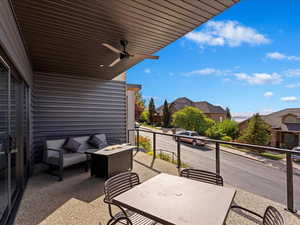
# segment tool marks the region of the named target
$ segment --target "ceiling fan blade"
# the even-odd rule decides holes
[[[105,43],[102,43],[102,45],[113,51],[117,53],[122,53],[122,51],[114,47],[109,44]]]
[[[133,56],[144,57],[142,58],[153,59],[159,59],[159,56],[150,55],[142,54],[136,54]]]
[[[112,62],[109,66],[110,67],[112,67],[121,61],[121,60],[122,59],[118,58]]]

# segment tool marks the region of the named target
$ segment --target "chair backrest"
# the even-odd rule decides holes
[[[140,184],[139,175],[133,172],[124,172],[110,178],[105,182],[104,186],[104,190],[105,196],[104,201],[107,203],[112,203],[112,199],[117,196],[129,190],[135,186]]]
[[[264,214],[263,221],[263,225],[285,225],[284,219],[283,218],[279,211],[275,208],[271,206],[268,206]]]
[[[215,173],[208,171],[200,170],[196,169],[192,169],[188,168],[190,169],[184,169],[180,172],[180,176],[203,182],[218,185],[223,186],[223,177]]]
[[[66,151],[62,148],[62,147],[66,141],[66,139],[57,139],[53,140],[46,140],[46,148],[60,149],[64,152]],[[46,162],[49,157],[58,157],[58,153],[57,152],[49,151],[45,151],[44,154],[44,160],[46,160]]]

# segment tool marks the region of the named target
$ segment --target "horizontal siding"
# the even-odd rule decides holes
[[[43,146],[46,139],[64,138],[70,136],[77,136],[96,133],[106,133],[109,139],[118,139],[125,142],[126,136],[126,83],[118,81],[108,81],[95,78],[55,74],[35,73],[34,78],[34,86],[32,95],[33,113],[33,145],[35,162],[39,162],[42,160]]]

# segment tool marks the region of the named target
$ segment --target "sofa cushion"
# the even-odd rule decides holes
[[[82,153],[86,152],[86,150],[91,149],[95,149],[95,147],[89,144],[88,141],[90,138],[90,136],[81,136],[79,137],[74,137],[74,141],[75,140],[80,143],[81,143],[81,144],[77,152],[81,152]]]
[[[81,143],[80,143],[72,138],[68,138],[66,142],[63,146],[63,148],[70,152],[74,153],[78,151],[80,146],[81,146]]]
[[[97,136],[93,135],[88,141],[89,144],[98,149],[99,149],[103,148],[107,146],[107,143],[102,140],[104,139],[99,139]]]
[[[85,162],[87,160],[87,156],[86,154],[78,153],[68,153],[70,154],[65,154],[63,158],[63,167],[65,167],[76,164],[81,162]]]
[[[92,135],[94,136],[101,140],[104,144],[108,145],[107,141],[106,136],[105,134],[94,134],[96,135]]]

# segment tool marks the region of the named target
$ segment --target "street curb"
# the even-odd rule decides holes
[[[242,157],[255,161],[260,162],[265,164],[265,161],[263,160],[257,159],[243,155],[232,152],[224,149],[220,148],[221,151],[229,153],[237,156]],[[210,146],[207,147],[212,148],[210,149],[214,150],[214,148]]]
[[[260,162],[265,164],[265,161],[263,160],[257,159],[250,157],[249,157],[245,155],[238,154],[227,150],[223,149],[220,148],[221,151],[225,152],[238,156],[242,157],[255,161]]]

